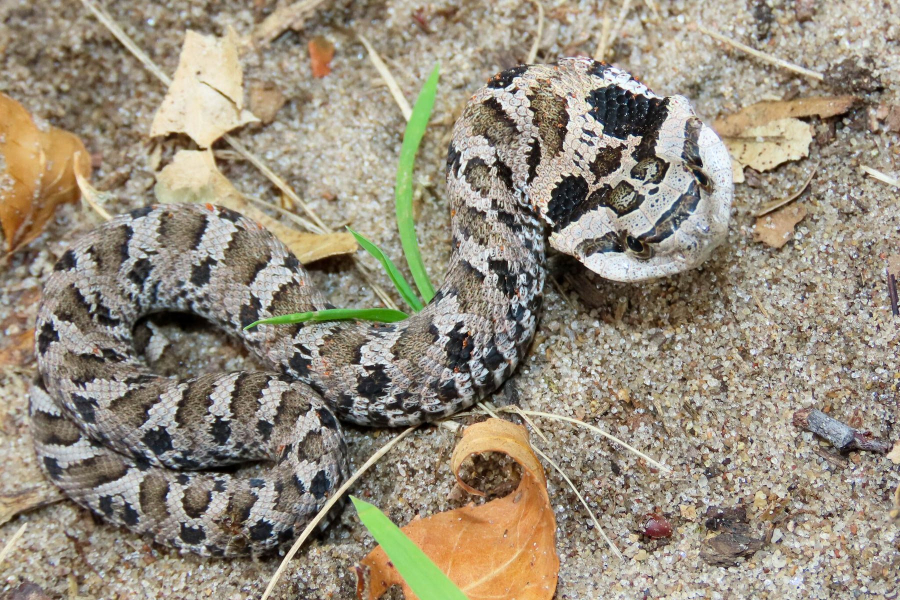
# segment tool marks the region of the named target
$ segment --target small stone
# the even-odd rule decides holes
[[[772,543],[776,543],[780,542],[783,538],[784,537],[782,531],[778,528],[774,528],[772,536],[772,540],[771,538]]]
[[[762,511],[767,505],[767,498],[766,494],[762,491],[757,491],[754,497],[753,505],[758,511]]]
[[[634,559],[636,561],[644,561],[648,559],[649,558],[649,554],[643,549],[641,549],[635,554]]]
[[[695,506],[691,505],[680,505],[680,512],[682,517],[689,520],[693,521],[697,519],[697,511]]]

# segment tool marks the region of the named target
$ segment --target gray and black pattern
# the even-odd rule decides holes
[[[445,280],[431,304],[408,320],[393,324],[340,322],[242,329],[259,318],[330,308],[295,257],[265,229],[234,212],[211,204],[151,206],[116,218],[79,240],[62,256],[47,281],[36,325],[36,346],[41,380],[32,388],[31,411],[37,451],[47,475],[71,497],[106,518],[164,543],[214,557],[266,552],[289,543],[347,475],[346,451],[337,419],[368,426],[403,426],[447,416],[490,394],[517,368],[534,334],[541,305],[547,227],[551,246],[574,255],[601,275],[631,282],[699,265],[726,233],[732,193],[730,159],[718,138],[696,118],[684,97],[659,98],[620,70],[585,59],[565,59],[554,65],[520,66],[495,76],[469,103],[455,128],[446,163],[454,248]],[[197,313],[245,342],[272,370],[179,378],[162,377],[152,373],[135,351],[132,331],[138,318],[161,310]],[[251,474],[220,469],[247,461],[266,464]]]

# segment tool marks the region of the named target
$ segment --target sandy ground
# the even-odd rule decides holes
[[[559,476],[549,475],[562,563],[557,598],[897,598],[900,578],[900,529],[887,516],[900,468],[872,453],[825,459],[831,448],[790,425],[794,410],[814,406],[890,440],[898,438],[898,323],[889,306],[884,267],[900,241],[897,190],[859,174],[859,164],[900,176],[899,135],[872,129],[871,114],[879,104],[900,104],[900,4],[895,0],[657,1],[635,1],[613,48],[612,62],[636,74],[659,93],[687,95],[707,120],[762,99],[851,92],[862,96],[864,104],[829,124],[817,124],[810,157],[737,185],[730,238],[703,269],[650,284],[624,285],[604,282],[565,262],[555,267],[539,335],[513,383],[521,406],[585,419],[615,432],[676,470],[672,477],[649,471],[635,456],[583,431],[550,422],[540,423],[553,445],[544,448],[577,484],[627,559],[617,560],[592,528],[589,517]],[[393,232],[392,185],[404,119],[349,29],[371,39],[411,100],[436,60],[442,61],[442,79],[435,114],[420,156],[420,236],[432,278],[439,281],[449,254],[449,222],[442,180],[443,157],[450,128],[466,100],[492,73],[523,60],[534,37],[535,7],[519,0],[443,2],[341,0],[327,3],[304,27],[243,58],[245,81],[274,84],[290,99],[270,125],[247,127],[238,137],[282,174],[332,227],[350,223],[399,258],[399,242]],[[0,1],[0,88],[40,116],[81,136],[99,164],[94,180],[112,182],[116,213],[150,202],[155,167],[147,131],[165,90],[74,0],[35,1]],[[32,580],[55,597],[122,598],[258,598],[279,561],[205,560],[161,548],[99,521],[73,503],[63,502],[16,518],[0,528],[0,545],[25,521],[30,527],[0,570],[0,592]],[[459,505],[447,462],[456,439],[448,430],[424,427],[382,460],[353,490],[383,508],[398,523]],[[170,74],[186,29],[222,34],[228,25],[245,35],[273,8],[274,2],[119,1],[107,3],[116,21]],[[294,560],[274,596],[281,598],[349,598],[354,588],[348,568],[374,545],[351,511],[345,509],[333,526]],[[19,311],[5,335],[30,326],[35,307],[23,305],[74,236],[97,223],[94,214],[66,207],[44,234],[0,271],[0,322]],[[25,489],[42,481],[31,446],[24,391],[34,363],[0,372],[0,494]],[[700,556],[707,508],[746,506],[753,535],[772,534],[771,543],[734,567],[709,566]],[[549,2],[539,61],[594,51],[602,28],[603,2]],[[809,192],[801,200],[809,210],[791,243],[777,251],[752,241],[753,212],[764,202],[788,195],[814,170]],[[344,259],[317,264],[313,276],[338,306],[375,306],[377,300]],[[852,66],[823,83],[749,58],[705,37],[695,27],[699,20],[741,41],[819,71]],[[225,156],[218,161],[237,187],[258,197],[277,198],[271,185],[248,164]],[[337,45],[333,74],[313,80],[306,47],[311,35],[323,35]],[[193,351],[195,364],[218,368],[241,362],[241,352],[210,350],[219,339],[203,333]],[[667,544],[638,537],[646,512],[664,512],[676,529]],[[390,436],[388,432],[352,430],[353,463],[359,465]],[[162,144],[163,163],[185,142],[179,138]],[[606,10],[615,19],[621,4],[607,2]],[[774,524],[764,514],[777,508]]]

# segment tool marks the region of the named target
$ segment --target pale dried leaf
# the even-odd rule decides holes
[[[191,30],[187,31],[176,71],[162,104],[154,117],[150,133],[151,137],[184,132],[203,148],[208,147],[227,132],[258,119],[243,107],[242,71],[238,58],[236,34],[230,27],[225,37],[205,36]]]
[[[248,203],[246,199],[216,167],[211,151],[196,151],[182,150],[177,153],[172,162],[159,173],[154,191],[158,200],[163,203],[189,202],[218,204],[239,212],[263,225],[293,251],[302,264],[307,264],[327,257],[355,252],[358,247],[352,234],[344,232],[321,235],[298,231],[284,225]]]
[[[787,118],[770,122],[764,125],[747,129],[739,137],[724,137],[723,140],[734,159],[743,165],[752,167],[758,171],[768,171],[785,162],[808,156],[809,148],[812,138],[811,125],[794,118]]]
[[[79,192],[74,179],[74,167],[76,162],[84,173],[90,174],[90,157],[80,139],[69,132],[50,126],[39,127],[22,105],[4,94],[0,94],[0,222],[8,251],[13,251],[37,237],[58,206],[79,200]]]
[[[522,466],[523,475],[518,488],[508,496],[477,506],[469,506],[411,522],[403,530],[471,600],[514,598],[518,600],[548,600],[553,598],[557,584],[559,561],[555,548],[555,519],[546,489],[546,479],[540,463],[530,447],[526,429],[501,419],[491,419],[467,428],[451,459],[451,465],[460,485],[473,493],[481,494],[459,479],[459,469],[464,460],[474,454],[505,452]],[[360,563],[367,575],[365,588],[359,590],[359,597],[374,600],[395,584],[402,585],[406,599],[416,598],[390,563],[384,552],[379,546]]]
[[[66,498],[57,487],[48,483],[40,483],[31,488],[8,494],[0,494],[0,525],[4,524],[17,515],[38,508],[64,500]]]
[[[736,113],[714,121],[713,128],[721,136],[730,137],[743,136],[747,129],[764,125],[771,122],[788,118],[797,118],[815,116],[826,118],[843,114],[861,99],[851,95],[843,96],[799,98],[787,101],[762,101],[746,107]]]
[[[731,161],[733,176],[733,183],[737,184],[745,182],[745,178],[743,169],[743,165],[732,157]]]
[[[808,214],[805,205],[798,203],[781,209],[761,217],[757,219],[754,228],[754,241],[764,243],[774,248],[780,248],[793,238],[794,227]]]

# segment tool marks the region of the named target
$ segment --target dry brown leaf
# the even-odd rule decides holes
[[[490,419],[466,429],[452,456],[451,465],[460,486],[473,494],[484,495],[459,479],[459,469],[464,460],[472,455],[493,452],[504,452],[521,465],[523,473],[519,487],[508,496],[477,506],[468,506],[414,521],[402,529],[471,600],[514,598],[518,600],[548,600],[554,597],[558,578],[559,562],[555,547],[556,522],[546,489],[546,480],[542,467],[529,445],[527,431],[522,427],[501,419]],[[417,598],[402,579],[380,546],[362,560],[356,572],[366,574],[364,585],[358,587],[358,596],[367,600],[379,598],[394,584],[402,585],[406,599]]]
[[[785,162],[808,156],[809,146],[812,140],[811,125],[794,118],[786,118],[773,121],[761,126],[748,128],[739,137],[724,137],[723,140],[734,160],[745,166],[749,166],[758,171],[767,171]]]
[[[58,205],[77,201],[80,195],[73,174],[73,168],[77,161],[82,172],[90,173],[90,156],[79,138],[69,132],[50,126],[38,126],[22,105],[5,95],[0,93],[0,222],[6,243],[6,249],[11,252],[29,242],[38,236]]]
[[[807,215],[807,208],[802,204],[798,203],[781,209],[756,219],[754,230],[754,241],[764,243],[774,248],[780,248],[793,238],[794,227]]]
[[[308,48],[310,56],[312,75],[316,78],[323,78],[331,72],[331,68],[330,64],[334,56],[335,50],[334,44],[322,36],[314,36],[308,43]]]
[[[293,251],[302,264],[308,264],[327,257],[355,252],[358,246],[351,233],[341,232],[322,235],[298,231],[284,225],[248,203],[244,197],[216,167],[211,151],[194,151],[182,150],[177,153],[172,162],[159,173],[154,191],[158,200],[163,203],[190,202],[218,204],[239,212],[263,225]]]
[[[47,483],[39,483],[33,487],[13,493],[0,495],[0,525],[4,524],[17,515],[44,506],[58,502],[66,498],[57,487]]]
[[[208,37],[188,29],[181,52],[178,66],[163,102],[155,116],[150,131],[151,138],[172,133],[184,133],[205,149],[227,132],[258,119],[243,106],[242,71],[238,58],[237,36],[230,27],[224,38]]]
[[[764,125],[771,122],[788,118],[797,118],[815,116],[826,118],[843,114],[861,99],[851,95],[844,96],[800,98],[787,101],[762,101],[746,107],[736,113],[714,121],[712,126],[720,136],[731,137],[742,136],[747,129]]]

